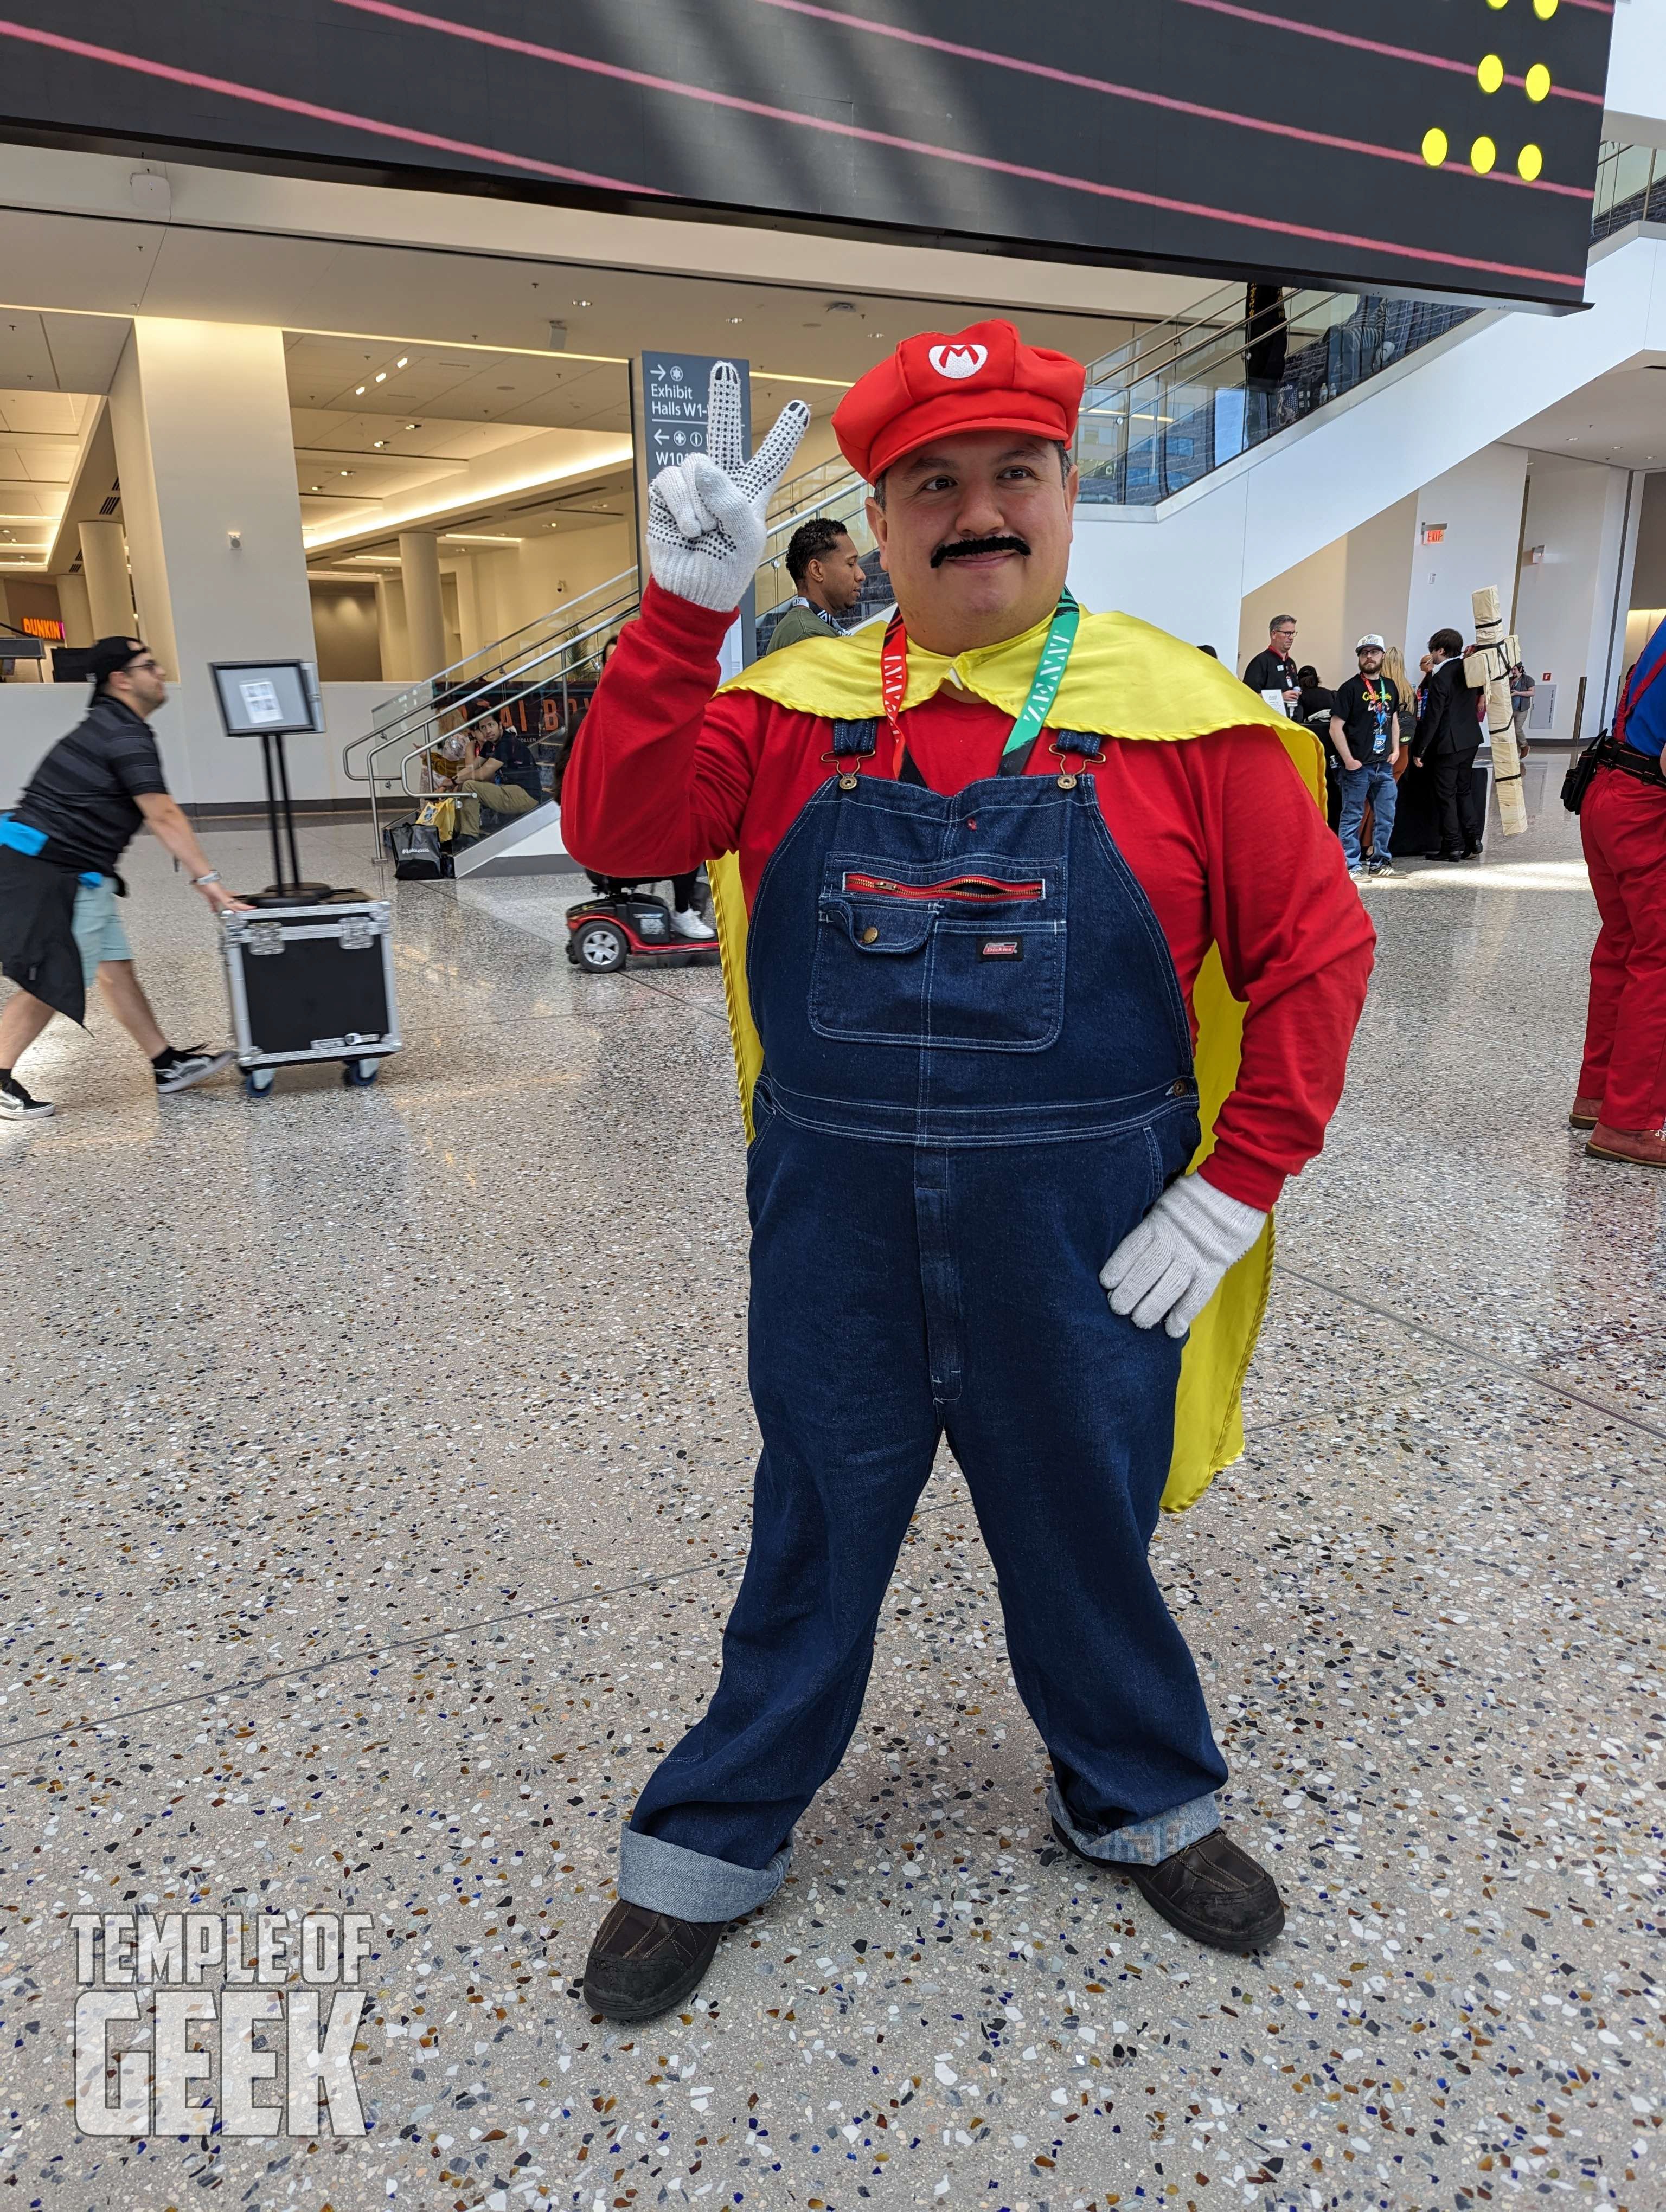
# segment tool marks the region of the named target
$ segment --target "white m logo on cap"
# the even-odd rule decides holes
[[[937,345],[929,349],[928,359],[932,367],[942,376],[953,380],[963,380],[976,374],[988,359],[988,348],[980,344],[964,345]]]

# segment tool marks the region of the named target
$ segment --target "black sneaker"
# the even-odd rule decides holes
[[[1280,1935],[1286,1921],[1283,1903],[1272,1876],[1219,1829],[1154,1866],[1096,1859],[1081,1851],[1055,1820],[1052,1829],[1060,1844],[1103,1872],[1116,1873],[1132,1880],[1158,1912],[1180,1932],[1209,1947],[1245,1954],[1267,1948]]]
[[[167,1095],[192,1087],[229,1066],[235,1055],[230,1049],[216,1053],[200,1046],[174,1051],[170,1060],[153,1066],[159,1095]]]
[[[0,1083],[0,1118],[20,1120],[50,1117],[55,1114],[55,1104],[34,1099],[21,1084],[8,1074]]]
[[[1375,857],[1367,863],[1367,870],[1370,876],[1374,878],[1395,873],[1391,860],[1386,857]]]
[[[710,1964],[727,1923],[693,1923],[621,1900],[607,1914],[592,1944],[584,1974],[583,1997],[592,2009],[618,2023],[650,2020],[678,2005],[697,1988]]]

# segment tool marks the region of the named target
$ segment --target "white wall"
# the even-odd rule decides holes
[[[1543,561],[1521,568],[1515,624],[1523,646],[1523,664],[1537,681],[1554,681],[1557,687],[1556,715],[1549,737],[1572,739],[1581,678],[1586,679],[1587,702],[1580,731],[1588,738],[1601,726],[1603,684],[1616,579],[1619,517],[1623,514],[1627,471],[1561,455],[1535,453],[1532,458],[1524,537],[1525,548],[1543,545]]]
[[[1453,628],[1467,641],[1474,634],[1470,593],[1476,588],[1496,584],[1507,615],[1520,541],[1528,455],[1523,448],[1491,445],[1434,479],[1418,495],[1406,623],[1408,667],[1414,670],[1431,634],[1440,628]],[[1426,527],[1445,525],[1444,542],[1430,547],[1420,543]]]
[[[1666,145],[1666,0],[1615,0],[1602,135],[1622,143]]]
[[[368,787],[347,781],[339,757],[343,744],[371,726],[374,708],[398,690],[391,684],[325,683],[322,686],[326,731],[318,736],[295,736],[285,740],[292,792],[296,799],[365,801]],[[50,745],[76,726],[85,711],[87,693],[80,684],[0,684],[0,810],[15,805],[25,781]],[[197,722],[216,712],[204,682],[195,701],[175,695],[152,723],[170,787],[183,803],[264,805],[264,783],[258,744],[221,738],[217,757],[210,763],[212,790],[193,793],[185,785],[185,731],[194,709]]]
[[[1417,500],[1413,494],[1245,597],[1238,636],[1237,664],[1240,671],[1252,654],[1266,647],[1268,625],[1276,613],[1294,613],[1299,623],[1294,653],[1298,664],[1311,664],[1332,688],[1354,670],[1357,639],[1374,632],[1404,647]]]

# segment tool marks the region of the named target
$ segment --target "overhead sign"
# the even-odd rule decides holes
[[[259,0],[149,0],[139,9],[95,0],[9,0],[0,24],[0,134],[162,156],[171,150],[413,185],[472,178],[491,191],[662,216],[680,211],[1001,252],[1363,288],[1387,285],[1575,305],[1583,293],[1613,9],[1608,0],[1062,0],[1021,9],[1003,0],[563,0],[558,7],[501,6],[496,0],[287,0],[277,15]]]
[[[729,356],[708,356],[662,349],[639,356],[633,380],[633,432],[638,455],[638,513],[646,514],[646,488],[661,470],[707,448],[708,401],[711,372],[721,361],[739,373],[743,453],[752,452],[749,362]],[[754,591],[749,586],[719,659],[726,676],[734,673],[754,656],[756,621]]]
[[[750,363],[745,361],[664,350],[641,356],[640,366],[647,471],[650,479],[662,468],[706,449],[708,398],[711,371],[722,359],[739,374],[744,450],[751,455]]]

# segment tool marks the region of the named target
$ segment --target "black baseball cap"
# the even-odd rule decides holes
[[[124,670],[149,650],[143,642],[132,637],[112,636],[98,640],[87,653],[86,672],[96,687],[101,687],[109,676]]]

